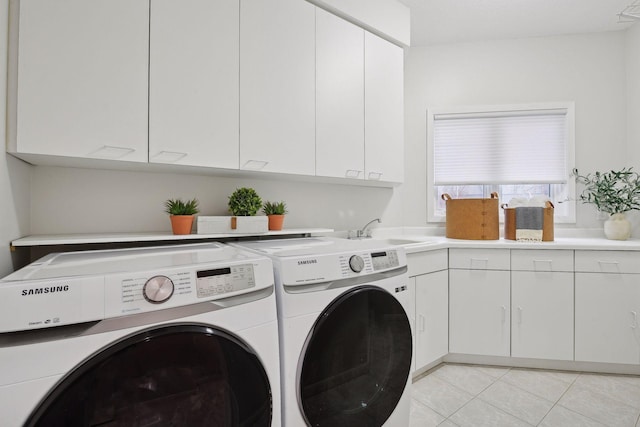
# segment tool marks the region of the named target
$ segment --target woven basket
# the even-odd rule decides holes
[[[479,240],[499,240],[499,216],[498,193],[491,193],[491,198],[452,199],[450,195],[446,193],[442,194],[442,199],[446,201],[446,237],[456,239]]]
[[[554,241],[554,206],[551,201],[547,201],[546,206],[543,210],[543,228],[542,241]],[[509,208],[506,203],[501,206],[504,211],[504,238],[508,240],[516,240],[516,208]]]

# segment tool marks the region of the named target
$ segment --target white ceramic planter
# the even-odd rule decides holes
[[[197,221],[197,234],[218,234],[222,233],[227,234],[232,233],[246,234],[268,232],[268,218],[265,216],[240,216],[236,217],[228,216],[198,216]]]
[[[624,213],[617,213],[611,215],[609,219],[604,223],[604,232],[607,239],[614,240],[626,240],[630,237],[631,233],[631,223],[627,219]]]

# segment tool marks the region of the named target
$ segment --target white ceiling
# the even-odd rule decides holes
[[[617,15],[634,0],[398,0],[411,9],[411,46],[432,44],[529,37],[599,32],[623,30],[634,24],[619,24]]]

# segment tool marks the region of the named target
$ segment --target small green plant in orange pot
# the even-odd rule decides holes
[[[186,201],[179,199],[168,199],[165,203],[165,212],[169,214],[171,222],[173,234],[178,235],[186,235],[191,233],[194,217],[192,216],[199,212],[198,204],[198,200],[194,198],[194,199]]]
[[[287,212],[285,201],[275,202],[266,201],[264,204],[262,209],[264,214],[268,216],[268,226],[269,230],[273,231],[277,231],[282,230],[284,218]]]

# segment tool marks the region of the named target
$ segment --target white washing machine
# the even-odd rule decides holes
[[[278,333],[272,262],[269,258],[217,243],[191,245],[51,254],[0,280],[0,410],[2,426],[281,426]]]
[[[410,371],[412,355],[412,332],[406,310],[410,302],[405,252],[402,248],[390,247],[372,240],[354,240],[323,238],[304,238],[246,242],[237,245],[271,257],[274,262],[280,333],[283,418],[283,425],[287,427],[306,426],[330,426],[405,427],[409,425],[410,407]]]

